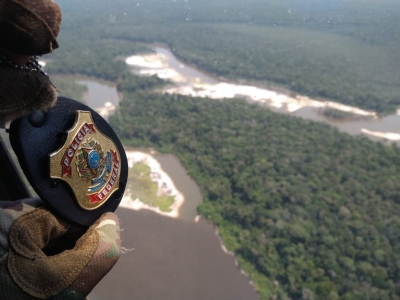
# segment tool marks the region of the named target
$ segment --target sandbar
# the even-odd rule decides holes
[[[393,141],[400,141],[400,134],[391,132],[385,132],[371,131],[367,129],[363,128],[361,131],[366,134],[377,137],[382,138]]]
[[[129,184],[129,182],[123,198],[120,205],[122,207],[137,210],[145,209],[153,211],[161,215],[175,218],[179,218],[179,210],[185,200],[184,195],[178,190],[170,177],[162,168],[159,162],[150,154],[138,151],[127,150],[126,152],[129,169],[136,163],[141,162],[150,167],[152,176],[151,177],[152,181],[157,183],[158,187],[157,193],[175,197],[175,202],[170,206],[171,212],[163,212],[157,207],[153,207],[142,202],[138,199],[132,199]]]

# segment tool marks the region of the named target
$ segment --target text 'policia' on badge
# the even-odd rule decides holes
[[[81,126],[71,144],[65,152],[65,153],[62,160],[62,165],[63,169],[62,174],[63,177],[67,175],[71,177],[72,173],[71,172],[71,164],[79,145],[80,145],[85,136],[89,133],[94,133],[96,132],[94,128],[93,124],[89,124],[85,123],[85,124]]]
[[[64,180],[71,187],[77,201],[82,208],[88,210],[96,209],[106,202],[115,191],[119,189],[120,165],[120,155],[114,142],[99,131],[94,122],[90,112],[86,111],[77,111],[75,123],[71,130],[68,131],[68,135],[65,143],[59,150],[50,155],[50,174],[51,178]]]

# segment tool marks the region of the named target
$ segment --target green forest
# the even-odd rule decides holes
[[[70,47],[78,56],[86,55],[89,61],[92,51],[107,51],[96,45],[98,40],[118,39],[146,43],[162,43],[168,45],[178,58],[213,74],[232,80],[248,82],[263,86],[280,86],[297,93],[320,99],[327,99],[383,113],[393,112],[400,104],[400,54],[398,46],[400,42],[400,27],[398,23],[400,12],[400,2],[395,0],[293,0],[164,0],[111,1],[101,0],[59,0],[64,12],[63,29],[60,40],[61,48],[56,55],[70,53]],[[70,35],[74,35],[75,39],[86,43],[70,43]]]
[[[264,86],[276,86],[309,96],[332,100],[384,113],[394,111],[400,105],[400,51],[399,3],[394,1],[351,0],[270,0],[223,0],[151,1],[59,0],[63,10],[63,29],[60,36],[61,48],[45,58],[49,62],[45,69],[51,74],[78,74],[98,77],[114,82],[122,96],[119,109],[110,121],[125,145],[151,147],[163,152],[175,154],[202,190],[204,201],[198,209],[201,214],[218,226],[225,245],[237,255],[241,267],[247,272],[263,299],[373,299],[377,300],[400,299],[400,180],[400,149],[394,145],[389,146],[341,133],[330,126],[276,113],[241,100],[212,100],[157,93],[160,87],[171,84],[156,77],[140,77],[132,73],[122,60],[124,56],[151,51],[151,43],[164,43],[182,60],[218,76],[233,80]],[[321,113],[340,119],[349,116],[328,110]]]
[[[76,83],[74,78],[72,77],[66,76],[54,75],[51,79],[53,84],[57,87],[57,91],[59,92],[60,96],[68,97],[82,102],[85,102],[85,93],[87,93],[87,87],[83,85]]]

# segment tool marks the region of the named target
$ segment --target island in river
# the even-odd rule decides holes
[[[135,210],[146,209],[154,211],[162,215],[176,218],[179,217],[179,211],[184,202],[184,195],[176,188],[174,183],[168,175],[162,168],[159,162],[151,155],[144,152],[132,150],[128,150],[126,153],[128,160],[129,172],[127,188],[123,199],[121,203],[122,207],[130,208]]]

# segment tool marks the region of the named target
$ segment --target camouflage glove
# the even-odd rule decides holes
[[[91,226],[85,231],[49,211],[40,199],[34,198],[11,202],[0,201],[0,299],[84,299],[118,260],[120,253],[119,223],[117,217],[112,213],[105,213]]]

